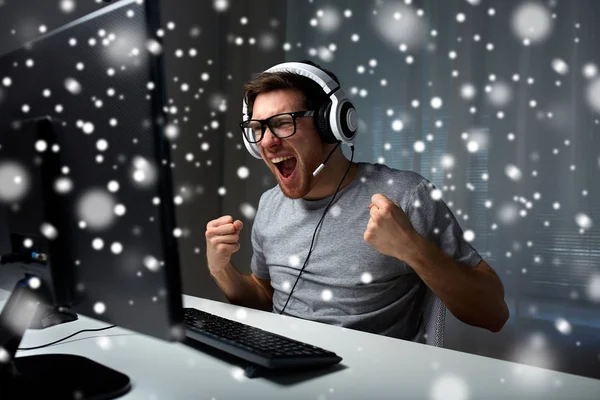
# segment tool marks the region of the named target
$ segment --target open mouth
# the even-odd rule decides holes
[[[292,157],[276,163],[274,163],[278,170],[281,177],[287,180],[288,179],[290,178],[296,169],[297,161],[295,157]]]

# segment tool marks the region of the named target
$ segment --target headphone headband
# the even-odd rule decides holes
[[[318,68],[308,64],[297,62],[289,62],[287,63],[279,64],[268,69],[264,72],[270,73],[281,72],[292,72],[307,77],[320,85],[324,92],[328,95],[340,87],[340,85],[330,76]]]

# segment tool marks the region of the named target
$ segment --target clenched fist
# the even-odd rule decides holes
[[[233,221],[232,217],[228,215],[211,221],[207,225],[205,236],[207,244],[207,258],[209,270],[216,271],[226,267],[230,262],[231,256],[240,249],[239,238],[239,233],[243,227],[243,223],[239,220]]]
[[[416,239],[419,235],[414,228],[408,217],[399,205],[384,195],[379,193],[373,195],[369,206],[370,212],[370,218],[363,236],[364,240],[370,245],[381,253],[390,256],[406,261],[411,253],[415,251],[415,247]]]

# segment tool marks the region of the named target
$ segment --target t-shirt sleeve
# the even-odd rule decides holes
[[[269,271],[263,251],[263,242],[261,232],[264,226],[262,223],[263,215],[263,211],[261,208],[262,196],[261,198],[256,215],[252,226],[251,237],[251,241],[253,249],[253,253],[251,261],[251,269],[255,276],[261,279],[270,279]]]
[[[432,191],[436,190],[435,186],[425,178],[414,190],[407,207],[407,214],[412,224],[418,233],[435,244],[456,261],[469,266],[475,266],[482,261],[482,257],[464,237],[463,231],[453,213],[442,199],[432,195]]]

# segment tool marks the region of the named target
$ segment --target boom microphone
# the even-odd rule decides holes
[[[329,159],[333,153],[341,143],[341,141],[338,141],[335,146],[328,155],[327,157],[321,165],[313,172],[313,176],[315,176],[322,170]]]

